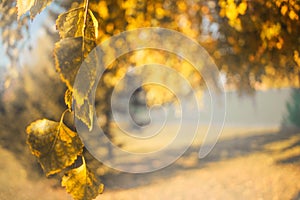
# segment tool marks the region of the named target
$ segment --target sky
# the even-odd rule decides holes
[[[19,43],[18,44],[19,55],[18,66],[13,67],[14,70],[7,70],[10,66],[10,60],[6,53],[6,51],[2,42],[2,39],[0,38],[0,93],[3,89],[4,91],[4,86],[7,79],[7,77],[14,77],[16,72],[15,70],[21,69],[24,65],[29,63],[32,62],[32,57],[33,57],[30,53],[29,47],[38,48],[36,40],[45,33],[45,31],[42,27],[43,24],[53,24],[53,29],[55,29],[55,24],[47,19],[48,15],[48,9],[47,7],[44,11],[37,15],[35,19],[31,21],[28,22],[29,30],[28,35],[26,34],[23,40]],[[0,35],[1,37],[1,29],[0,31]],[[25,45],[21,48],[19,48],[23,45]],[[29,13],[26,14],[29,15]]]
[[[24,62],[26,63],[28,62],[33,58],[29,56],[28,55],[28,46],[35,47],[37,46],[37,39],[44,34],[45,34],[45,31],[42,26],[45,24],[49,26],[55,30],[55,22],[51,21],[51,20],[48,16],[48,12],[50,8],[52,11],[61,12],[61,8],[57,5],[52,3],[52,4],[35,17],[34,20],[30,20],[28,25],[29,27],[29,37],[25,36],[24,41],[22,41],[25,45],[23,49],[22,50],[19,61],[20,66],[21,68]],[[1,55],[0,64],[0,68],[6,67],[9,62],[9,58],[7,56],[0,38],[0,57]],[[27,12],[26,15],[29,15],[29,12]]]

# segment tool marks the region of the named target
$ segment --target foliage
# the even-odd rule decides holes
[[[4,67],[8,68],[1,67],[0,77],[4,82],[4,84],[0,90],[0,122],[1,131],[0,138],[0,145],[5,148],[14,153],[19,162],[24,166],[32,178],[36,177],[41,175],[42,171],[36,163],[34,158],[31,154],[26,141],[27,134],[24,134],[24,129],[32,120],[46,118],[59,121],[59,117],[58,113],[64,112],[65,108],[64,103],[62,98],[65,88],[56,72],[53,66],[52,48],[54,48],[50,45],[54,43],[53,38],[46,35],[44,37],[37,40],[38,43],[44,45],[39,45],[39,48],[33,48],[31,53],[35,55],[34,61],[29,64],[24,64],[17,72],[13,70],[13,74],[11,74],[12,68],[8,67],[9,63]],[[66,115],[65,122],[70,128],[71,120],[71,115]],[[15,123],[4,123],[8,120],[13,120]]]
[[[293,89],[291,96],[291,101],[287,103],[287,109],[288,113],[287,118],[289,121],[290,122],[298,127],[300,127],[300,90],[298,89]]]
[[[18,15],[18,19],[19,18],[29,10],[30,10],[30,16],[32,20],[37,14],[38,14],[47,6],[53,1],[51,0],[31,0],[27,1],[21,0],[17,0]]]
[[[47,176],[57,173],[73,164],[77,157],[77,156],[82,154],[83,149],[83,145],[80,139],[77,134],[69,129],[62,121],[58,122],[51,121],[46,119],[42,119],[31,123],[30,126],[28,126],[26,131],[28,135],[27,141],[33,154],[37,157],[43,169]]]
[[[15,1],[13,0],[4,0],[0,2],[0,28],[1,26],[0,35],[1,33],[0,42],[2,43],[3,47],[2,47],[9,59],[9,67],[7,68],[12,68],[17,65],[17,60],[15,59],[19,57],[19,51],[16,51],[17,48],[22,49],[22,44],[21,46],[19,42],[23,40],[25,34],[23,33],[28,31],[28,24],[29,18],[27,17],[22,18],[17,21],[17,9],[15,5]]]
[[[83,164],[79,167],[71,170],[66,174],[63,176],[62,181],[62,186],[66,187],[67,192],[71,194],[73,196],[75,200],[87,200],[93,198],[95,198],[98,194],[103,192],[104,186],[86,166],[86,164],[84,158],[82,156]]]
[[[67,87],[64,99],[68,110],[91,129],[93,122],[93,110],[87,94],[73,88],[74,79],[82,62],[95,46],[112,35],[128,30],[142,27],[157,26],[180,31],[201,43],[214,57],[217,64],[227,77],[227,88],[250,92],[258,88],[270,87],[299,86],[300,68],[300,53],[299,40],[300,23],[299,18],[300,2],[296,0],[272,0],[268,1],[254,0],[250,1],[238,0],[183,1],[143,0],[123,0],[119,1],[111,0],[85,0],[83,1],[67,1],[63,6],[67,11],[59,15],[56,21],[56,27],[61,39],[55,44],[54,57],[56,70]],[[62,184],[75,199],[91,199],[103,191],[103,185],[97,180],[92,170],[88,169],[88,161],[82,153],[83,146],[78,135],[63,123],[64,113],[60,122],[51,121],[47,119],[38,120],[30,124],[27,128],[28,143],[33,153],[38,159],[47,176],[64,170],[67,175],[63,177]],[[148,63],[161,63],[166,60],[170,66],[192,80],[192,85],[199,88],[203,82],[201,77],[188,62],[173,55],[148,50],[143,53],[137,52],[123,56],[113,63],[105,73],[100,81],[101,88],[96,91],[96,102],[100,104],[97,108],[99,112],[103,129],[106,133],[110,135],[110,95],[116,83],[125,73],[129,65],[133,66]],[[51,1],[30,0],[26,1],[17,0],[18,14],[13,0],[3,0],[0,4],[0,15],[1,33],[5,49],[11,59],[18,57],[18,51],[14,51],[17,46],[17,41],[22,37],[21,30],[28,21],[28,10],[32,19],[46,7]],[[146,91],[146,100],[148,104],[161,104],[173,100],[174,96],[167,93],[163,87],[147,87],[142,88]],[[159,72],[148,72],[149,76],[161,78],[168,77],[167,81],[178,82],[175,78]],[[72,113],[72,97],[80,107],[84,108],[82,113]],[[82,165],[76,168],[73,166],[79,156],[82,160]],[[87,77],[93,77],[94,70],[86,69]],[[87,87],[91,88],[95,80],[90,80]],[[290,104],[291,110],[298,110]]]
[[[221,35],[217,45],[218,47],[213,53],[220,68],[227,74],[229,87],[239,88],[250,91],[254,89],[273,87],[285,87],[290,86],[299,87],[299,73],[300,67],[299,63],[300,41],[299,35],[300,27],[299,15],[300,9],[300,2],[296,0],[287,1],[283,0],[259,1],[260,0],[246,1],[242,1],[237,5],[236,1],[230,0],[220,0],[218,3],[219,7],[218,11],[221,17],[221,21],[219,22]],[[239,8],[241,4],[245,4],[246,12],[243,8],[241,13]]]
[[[65,102],[68,108],[62,115],[60,122],[56,122],[45,119],[34,121],[27,127],[26,131],[28,135],[27,142],[32,152],[38,159],[43,169],[47,176],[58,173],[62,170],[67,170],[66,174],[62,179],[62,186],[65,186],[67,191],[72,195],[74,199],[93,199],[103,191],[103,184],[95,177],[94,173],[87,169],[86,163],[82,154],[83,150],[83,145],[77,133],[69,129],[63,122],[64,115],[67,111],[71,112],[71,94],[76,92],[72,87],[75,76],[69,76],[76,73],[82,61],[95,46],[95,41],[98,29],[98,23],[93,14],[88,8],[88,1],[85,1],[83,6],[73,9],[59,16],[56,25],[62,39],[56,44],[54,54],[56,62],[56,69],[60,72],[62,80],[67,84],[68,88],[65,94]],[[18,18],[30,9],[31,19],[51,2],[44,1],[31,1],[24,5],[24,1],[18,1]],[[90,115],[83,113],[75,116],[82,120],[89,128],[92,123]],[[77,156],[81,156],[83,160],[82,165],[74,169],[65,169],[75,163]],[[85,106],[87,94],[79,95],[73,95],[75,100],[85,103],[80,104]],[[74,48],[70,48],[71,44]],[[71,51],[66,51],[68,49]]]

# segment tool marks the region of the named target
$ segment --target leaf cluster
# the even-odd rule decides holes
[[[49,176],[63,171],[65,174],[62,178],[62,184],[75,200],[87,200],[95,198],[97,195],[103,192],[104,186],[91,170],[87,166],[83,154],[83,150],[84,146],[78,134],[70,129],[63,123],[63,119],[66,112],[72,112],[72,99],[78,102],[82,102],[79,106],[87,106],[86,113],[76,113],[75,117],[83,121],[88,127],[92,127],[92,110],[88,100],[88,94],[82,94],[73,88],[73,84],[78,70],[84,59],[95,46],[98,32],[98,23],[89,7],[88,1],[84,1],[84,4],[70,10],[60,15],[56,21],[56,25],[60,35],[61,39],[55,46],[54,53],[56,68],[60,74],[62,79],[66,84],[68,88],[65,93],[65,102],[68,109],[63,113],[59,122],[43,119],[32,122],[26,129],[27,135],[27,142],[33,155],[36,156],[46,175]],[[30,1],[24,1],[18,0],[17,5],[19,18],[29,11],[31,20],[48,5],[51,3],[51,0],[43,1],[36,0]],[[79,158],[83,161],[78,168],[75,164]],[[92,73],[89,77],[93,77]]]
[[[76,118],[80,120],[90,129],[93,125],[93,117],[94,113],[90,98],[90,91],[94,85],[95,69],[81,68],[82,62],[98,43],[113,35],[125,30],[143,27],[156,26],[177,30],[199,41],[214,57],[219,67],[227,75],[227,87],[243,91],[250,92],[258,88],[267,87],[299,86],[300,81],[300,52],[299,45],[300,23],[299,18],[300,4],[298,0],[278,0],[262,1],[258,0],[246,1],[223,0],[201,1],[165,1],[161,0],[145,1],[130,0],[122,1],[107,0],[103,1],[91,0],[86,0],[81,3],[74,2],[72,8],[57,17],[56,24],[60,39],[55,45],[54,54],[55,66],[62,80],[67,86],[64,99],[69,112],[73,112],[72,107],[73,100],[82,110],[74,114]],[[61,122],[55,122],[44,119],[32,123],[27,129],[28,137],[28,142],[34,155],[38,158],[46,174],[50,175],[69,168],[77,158],[82,156],[82,145],[78,136]],[[88,194],[94,197],[98,191],[103,191],[102,184],[95,182],[82,157],[83,162],[80,167],[67,172],[68,176],[63,179],[63,184],[75,198],[82,199]],[[105,112],[105,116],[109,116],[108,96],[111,90],[129,66],[122,59],[118,59],[118,63],[109,66],[110,71],[104,75],[102,82],[107,86],[98,93],[101,98],[101,107]],[[21,16],[29,11],[31,20],[52,1],[29,0],[25,1],[18,0],[17,3],[19,20],[26,19]],[[167,62],[171,66],[193,80],[193,85],[197,86],[202,82],[201,77],[197,76],[188,64],[170,56]],[[138,60],[129,64],[136,65],[143,63],[155,63],[166,59],[165,54],[145,53],[136,52],[124,59]],[[151,102],[161,104],[173,98],[165,93],[161,88],[145,87],[147,99]],[[79,68],[83,70],[88,83],[84,87],[86,92],[75,89],[73,85]],[[147,72],[148,78],[155,77],[178,83],[174,77],[169,77],[159,72]],[[90,185],[94,186],[84,193],[79,189]],[[82,173],[86,175],[86,180],[81,179]],[[47,163],[47,159],[52,160],[53,164]],[[69,160],[62,154],[70,155]],[[10,0],[6,0],[2,2],[11,2]],[[204,19],[208,21],[205,26]],[[176,45],[180,46],[180,42]]]

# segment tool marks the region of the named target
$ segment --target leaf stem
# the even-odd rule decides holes
[[[62,114],[60,120],[59,125],[60,127],[63,122],[64,117],[66,113],[66,112],[70,112],[69,108],[68,110],[67,108]]]
[[[59,126],[58,126],[54,141],[53,142],[48,152],[48,153],[52,151],[53,150],[56,143],[59,135],[59,131],[63,122],[64,117],[67,111],[71,112],[68,110],[70,109],[66,109],[62,114],[60,119]]]
[[[82,37],[83,35],[82,41],[83,39],[82,44],[83,42],[82,47],[82,52],[84,52],[84,47],[85,49],[84,44],[85,32],[87,19],[88,11],[89,4],[89,0],[84,0],[84,10],[85,8],[84,14],[84,18],[82,32]]]

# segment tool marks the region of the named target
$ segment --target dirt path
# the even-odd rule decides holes
[[[43,178],[39,180],[34,179],[33,181],[29,174],[20,163],[15,158],[12,153],[0,147],[0,153],[1,157],[0,162],[0,199],[3,200],[49,200],[63,200],[70,199],[63,189],[58,189],[53,187],[54,185],[54,181]]]
[[[282,200],[289,199],[296,200],[300,199],[300,135],[269,132],[250,134],[246,136],[231,137],[221,140],[214,149],[209,156],[201,160],[197,160],[197,148],[193,147],[181,158],[174,164],[162,170],[151,173],[138,175],[122,173],[117,174],[115,173],[108,175],[103,178],[106,185],[105,193],[99,196],[97,200],[103,199],[108,200],[136,199],[140,200],[165,199],[170,199],[174,200],[179,199],[239,199],[275,199]],[[30,177],[10,152],[0,148],[1,161],[0,166],[0,199],[4,200],[17,199],[54,200],[72,199],[62,189],[53,187],[54,182],[43,178],[40,180],[32,180]]]
[[[182,170],[168,178],[157,180],[152,184],[126,190],[119,190],[115,191],[111,190],[106,191],[99,199],[114,199],[118,200],[125,199],[170,199],[174,200],[193,199],[251,199],[255,200],[262,199],[276,199],[280,200],[296,198],[297,194],[300,190],[300,172],[299,167],[291,166],[278,166],[274,164],[274,160],[265,154],[258,153],[242,158],[238,158],[227,161],[222,161],[208,165],[201,169]]]
[[[300,199],[300,134],[294,134],[278,133],[275,130],[267,132],[259,130],[255,131],[244,135],[234,134],[237,136],[227,136],[221,140],[207,157],[201,160],[197,160],[197,145],[192,148],[181,158],[171,166],[157,172],[141,175],[123,174],[119,174],[107,181],[107,185],[105,193],[96,199],[117,199],[138,199],[142,200],[163,199],[226,199],[267,199],[280,200],[291,199],[296,200]]]

